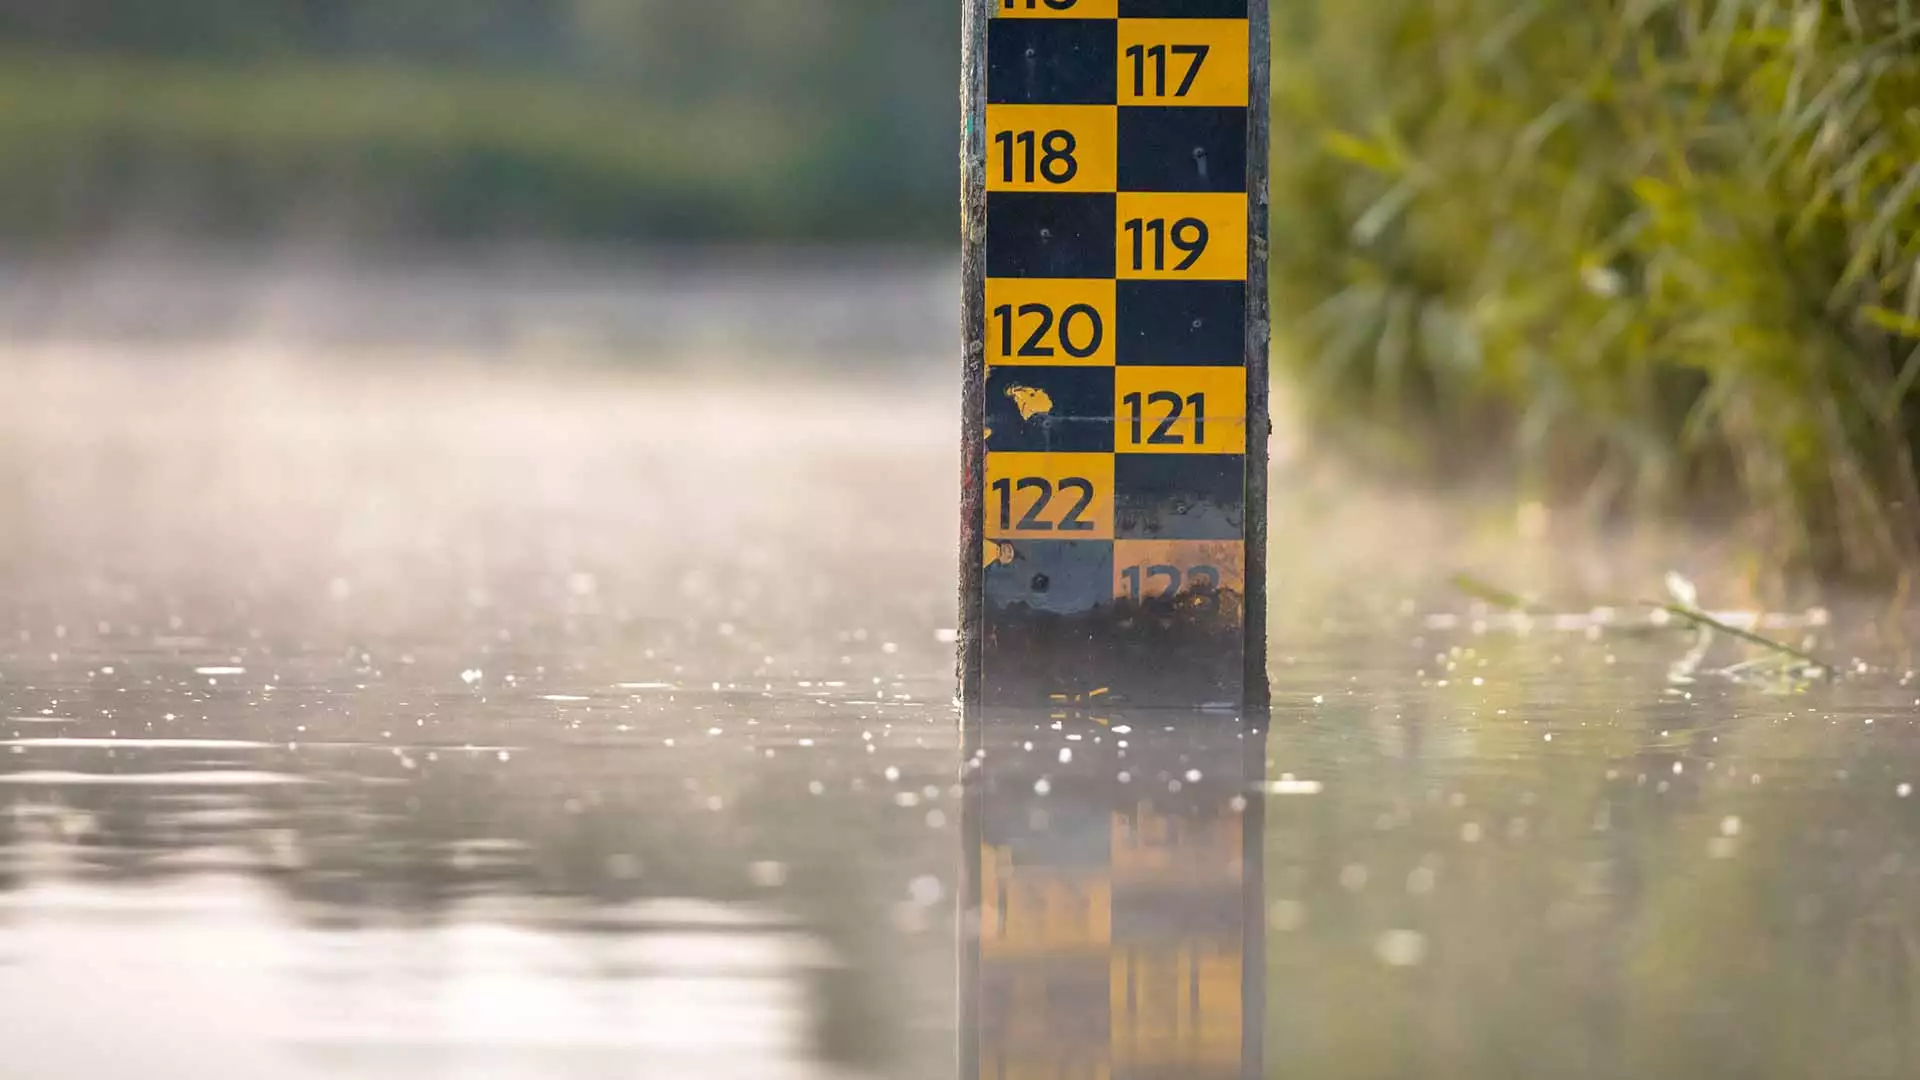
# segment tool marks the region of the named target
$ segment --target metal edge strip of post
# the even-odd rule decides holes
[[[1249,710],[1265,710],[1271,701],[1267,664],[1267,614],[1269,445],[1271,430],[1270,393],[1270,302],[1268,265],[1270,244],[1271,36],[1269,0],[1249,0],[1249,80],[1247,168],[1249,259],[1247,279],[1245,362],[1247,375],[1245,540],[1245,571],[1243,705]]]
[[[1246,454],[1244,656],[1243,694],[1247,737],[1246,779],[1250,790],[1242,820],[1243,864],[1242,1075],[1250,1080],[1265,1076],[1266,1040],[1266,935],[1264,861],[1266,750],[1270,726],[1271,692],[1267,668],[1269,447],[1271,434],[1270,311],[1271,31],[1270,0],[1249,0],[1249,102],[1246,157],[1249,224],[1246,343],[1247,391]]]
[[[960,143],[962,255],[962,416],[958,649],[956,662],[962,731],[961,780],[963,797],[960,863],[955,910],[958,1020],[956,1035],[956,1062],[961,1080],[973,1080],[979,1075],[980,963],[978,929],[968,925],[980,910],[981,792],[978,778],[967,773],[980,748],[980,703],[984,592],[984,399],[986,375],[985,288],[987,217],[986,176],[986,108],[989,29],[995,0],[962,0],[961,115]]]
[[[985,311],[987,214],[985,122],[986,118],[987,42],[994,0],[962,0],[963,40],[961,95],[962,355],[961,407],[963,416],[961,459],[959,614],[957,671],[960,701],[968,713],[979,705],[984,601],[983,595],[984,491],[980,481],[984,463],[984,400],[986,373]]]

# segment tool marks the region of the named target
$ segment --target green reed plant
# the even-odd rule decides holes
[[[1526,487],[1580,490],[1606,509],[1686,508],[1743,514],[1769,564],[1841,575],[1886,575],[1920,562],[1920,400],[1920,0],[1309,0],[1277,7],[1273,203],[1277,352],[1331,427],[1402,435],[1398,445],[1447,472],[1494,453],[1511,454]]]

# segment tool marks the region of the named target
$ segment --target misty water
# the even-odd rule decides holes
[[[993,1077],[1895,1077],[1920,1071],[1920,742],[1906,648],[1876,605],[1754,613],[1721,546],[1670,537],[1591,537],[1538,513],[1524,523],[1350,480],[1280,432],[1275,467],[1273,717],[1122,713],[1077,698],[963,729],[952,698],[958,420],[946,269],[708,272],[718,309],[701,308],[699,278],[644,273],[590,290],[555,274],[426,280],[248,274],[29,274],[45,302],[5,311],[15,342],[0,365],[0,1073],[13,1077],[945,1077],[962,1056]],[[1833,661],[1838,681],[1755,677],[1752,647],[1593,607],[1588,598],[1659,596],[1669,568],[1699,581],[1702,604]],[[1532,615],[1493,611],[1447,583],[1463,567],[1543,595]],[[873,328],[861,315],[878,296],[930,314]],[[804,333],[755,312],[810,312]],[[973,879],[984,913],[960,915]]]

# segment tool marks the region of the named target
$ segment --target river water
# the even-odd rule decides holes
[[[1735,664],[1764,654],[1722,634],[1712,641],[1591,599],[1658,594],[1667,568],[1693,576],[1729,621],[1752,617],[1722,548],[1681,538],[1593,538],[1532,512],[1520,522],[1350,482],[1281,439],[1274,512],[1274,716],[1115,715],[1094,699],[983,719],[967,738],[951,702],[957,412],[940,359],[824,365],[731,339],[710,370],[465,358],[452,346],[262,334],[221,344],[148,344],[61,331],[0,361],[0,1043],[9,1080],[331,1077],[945,1077],[1204,1077],[1892,1077],[1920,1075],[1920,735],[1904,645],[1872,606],[1763,615],[1760,632],[1817,649],[1843,676],[1831,682]],[[1490,610],[1446,583],[1461,568],[1543,594],[1532,616]]]

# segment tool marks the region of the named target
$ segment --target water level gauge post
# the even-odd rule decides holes
[[[1270,74],[1267,0],[963,0],[963,433],[960,683],[968,707],[1014,707],[1100,695],[1131,707],[1257,709],[1266,705],[1266,508],[1268,412],[1267,190]]]

